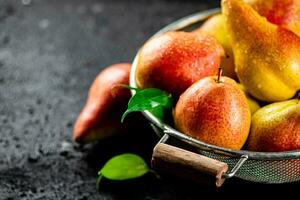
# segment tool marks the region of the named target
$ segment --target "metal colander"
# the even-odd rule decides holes
[[[248,158],[236,173],[235,177],[241,178],[245,180],[263,183],[283,183],[299,181],[300,179],[300,159],[293,159],[271,160],[273,159],[268,160],[250,159]],[[218,154],[209,152],[201,151],[202,154],[211,158],[227,163],[230,169],[234,168],[239,160],[238,158],[234,158],[229,156],[225,156]]]
[[[229,178],[234,176],[249,181],[265,183],[280,183],[295,182],[300,180],[300,151],[276,152],[261,152],[245,151],[243,150],[237,151],[212,145],[202,142],[184,134],[174,129],[170,126],[160,121],[148,111],[142,112],[147,119],[148,119],[154,130],[161,139],[159,143],[166,143],[171,138],[175,138],[180,141],[193,147],[194,152],[216,160],[221,161],[227,164],[229,169],[223,176],[224,179]],[[193,14],[183,18],[167,26],[159,31],[155,36],[162,33],[173,30],[187,30],[185,31],[193,30],[194,27],[199,27],[204,20],[213,15],[220,12],[219,8]],[[136,56],[133,63],[130,78],[130,85],[133,87],[137,87],[135,79],[135,74],[138,56]],[[133,95],[136,91],[132,91]]]

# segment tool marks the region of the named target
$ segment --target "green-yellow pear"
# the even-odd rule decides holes
[[[238,87],[245,93],[247,100],[251,113],[252,114],[254,114],[260,107],[260,106],[257,101],[250,96],[249,95],[246,91],[243,85],[242,84],[238,84]]]
[[[252,117],[251,130],[248,140],[247,145],[249,150],[254,151],[260,151],[271,152],[295,150],[300,150],[300,100],[298,99],[291,100],[270,104],[258,110]]]
[[[225,27],[225,20],[223,15],[219,14],[218,14],[211,17],[207,20],[205,22],[202,26],[194,31],[195,33],[199,33],[204,32],[216,38],[218,41],[223,47],[225,51],[226,56],[222,57],[221,63],[222,69],[223,67],[223,75],[235,79],[237,79],[236,72],[235,74],[234,67],[234,59],[232,49],[230,44],[229,41]]]
[[[288,30],[268,22],[265,18],[261,16],[249,5],[240,0],[222,0],[222,11],[226,21],[226,28],[230,42],[232,46],[235,60],[235,65],[237,74],[240,81],[251,95],[260,100],[270,102],[287,100],[291,98],[295,95],[296,91],[300,89],[300,37]]]
[[[275,24],[280,25],[292,31],[298,35],[299,37],[300,35],[300,1],[298,0],[243,0],[250,5],[261,15],[266,17],[268,21],[269,21]]]

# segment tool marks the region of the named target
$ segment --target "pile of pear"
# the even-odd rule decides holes
[[[174,126],[180,131],[190,136],[212,145],[237,150],[243,149],[262,152],[275,152],[300,150],[300,101],[296,94],[300,89],[300,1],[294,0],[285,1],[277,0],[221,0],[222,12],[210,18],[199,28],[192,32],[171,32],[157,36],[146,43],[140,51],[136,73],[136,80],[140,88],[154,87],[163,89],[172,94],[176,102],[173,112]]]
[[[135,75],[137,86],[142,89],[147,88],[159,88],[171,94],[175,102],[173,112],[174,126],[181,132],[204,142],[221,147],[236,150],[242,149],[263,152],[276,152],[300,150],[300,31],[300,0],[221,0],[222,12],[206,20],[202,26],[192,32],[172,31],[155,36],[144,44],[138,53]],[[121,63],[108,67],[99,73],[91,86],[86,103],[76,121],[73,132],[73,137],[75,141],[83,144],[106,138],[128,129],[131,125],[136,126],[136,121],[140,118],[134,118],[126,123],[120,124],[120,118],[126,109],[130,96],[129,90],[119,86],[123,84],[129,84],[129,76],[131,72],[131,65],[127,63]]]

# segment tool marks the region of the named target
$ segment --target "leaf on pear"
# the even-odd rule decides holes
[[[148,89],[139,90],[141,89],[136,90],[136,92],[131,98],[128,103],[128,108],[123,115],[121,119],[121,122],[123,122],[125,118],[128,114],[132,112],[145,111],[147,110],[161,120],[163,120],[165,111],[168,111],[172,109],[172,100],[171,95],[159,89],[155,88],[146,88]]]

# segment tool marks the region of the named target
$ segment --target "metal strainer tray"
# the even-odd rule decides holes
[[[300,151],[276,152],[257,152],[241,150],[239,151],[223,148],[205,143],[188,136],[176,130],[167,124],[160,121],[148,111],[142,112],[152,126],[156,133],[162,138],[154,149],[153,159],[155,157],[158,145],[164,144],[171,138],[175,138],[180,141],[193,147],[193,156],[201,155],[223,163],[227,165],[227,169],[216,172],[207,169],[210,165],[203,167],[204,171],[203,173],[209,173],[217,179],[216,182],[217,186],[220,186],[224,180],[234,176],[246,180],[263,183],[280,183],[295,182],[300,180]],[[221,11],[218,8],[196,13],[178,20],[165,27],[155,34],[154,36],[172,30],[184,30],[188,31],[200,26],[201,23],[209,17]],[[130,85],[133,87],[137,87],[135,79],[135,74],[138,56],[136,56],[133,62],[130,78]],[[163,165],[159,165],[158,168],[162,166],[168,169],[173,167],[176,163],[167,158],[168,162]],[[185,156],[178,159],[183,159],[181,165],[190,164],[185,157],[189,157],[189,154],[180,154]],[[191,166],[189,170],[195,173],[195,167]],[[173,157],[172,153],[168,156]],[[132,91],[133,95],[136,91]],[[178,151],[177,147],[174,151]],[[185,153],[189,153],[189,151],[185,151]],[[172,148],[174,146],[168,146]]]

